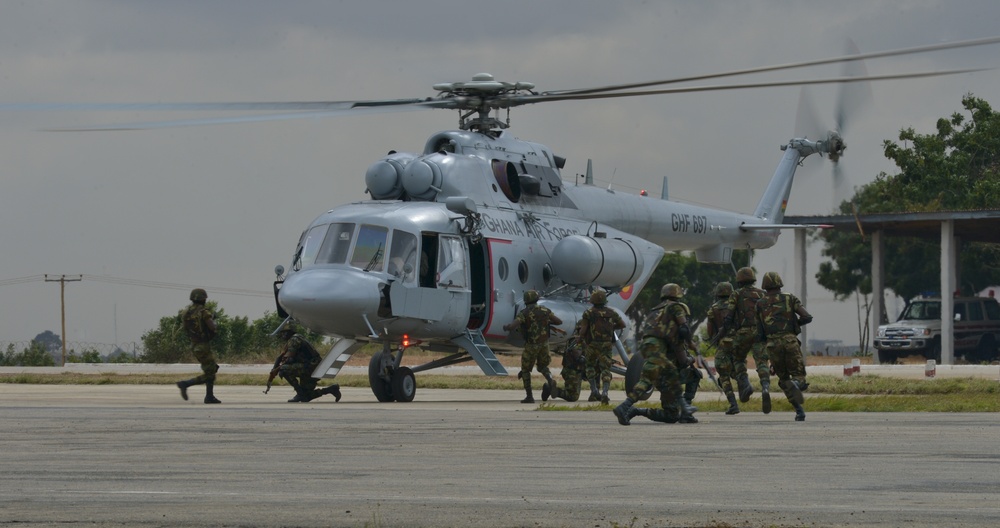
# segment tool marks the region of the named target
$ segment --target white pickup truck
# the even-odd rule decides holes
[[[905,308],[896,323],[879,326],[874,342],[880,363],[894,363],[898,358],[913,355],[921,355],[928,359],[941,360],[941,298],[921,298],[913,301]],[[963,297],[954,299],[954,351],[956,357],[962,356],[971,363],[990,361],[998,357],[998,344],[1000,340],[1000,303],[992,297]]]

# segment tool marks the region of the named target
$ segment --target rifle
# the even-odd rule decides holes
[[[287,359],[285,351],[276,359],[274,366],[271,370],[267,381],[265,390],[263,392],[264,394],[268,394],[274,380],[277,376],[279,372],[280,366],[284,364]]]
[[[703,357],[699,350],[690,340],[688,343],[688,348],[694,352],[696,356],[696,361],[700,364],[701,368],[705,369],[710,379],[713,383],[720,391],[724,392],[722,389],[721,384],[707,364],[707,360]],[[723,333],[720,331],[716,337],[720,336]]]

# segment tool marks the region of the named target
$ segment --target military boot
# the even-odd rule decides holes
[[[321,390],[321,394],[329,394],[335,396],[335,401],[339,402],[342,396],[339,384],[333,384]]]
[[[730,407],[725,412],[725,414],[730,415],[735,415],[741,413],[734,393],[730,392],[725,394],[730,405]]]
[[[636,401],[627,396],[624,401],[613,410],[613,412],[621,425],[626,426],[630,425],[630,419],[629,417],[630,411]]]
[[[610,399],[608,393],[610,389],[610,381],[605,381],[607,382],[603,382],[602,388],[602,392],[600,396],[600,400],[602,404],[610,404]]]
[[[565,396],[565,392],[562,388],[561,390],[557,385],[553,385],[550,389],[550,396],[553,400],[557,398],[561,398]]]
[[[644,414],[649,420],[664,423],[678,423],[678,415],[676,410],[656,409],[648,409],[646,414]]]
[[[805,413],[803,408],[801,404],[793,402],[793,406],[795,409],[795,421],[805,421]]]
[[[769,392],[769,379],[761,379],[762,412],[765,414],[769,414],[771,412],[772,408],[771,400]]]
[[[523,376],[522,379],[526,395],[525,399],[521,400],[521,403],[528,404],[535,403],[533,396],[533,392],[530,377],[530,375],[526,376]]]
[[[635,407],[634,405],[629,408],[626,418],[629,421],[636,416],[642,416],[648,418],[650,409],[642,407]]]
[[[179,388],[182,399],[183,398],[186,402],[189,398],[187,393],[187,389],[191,386],[198,384],[200,384],[194,379],[178,381],[175,385]]]
[[[693,413],[697,412],[697,408],[688,404],[683,398],[683,394],[679,393],[677,395],[678,400],[677,401],[680,408],[680,414],[677,421],[680,423],[698,423],[698,419],[693,416]]]
[[[600,395],[598,390],[597,379],[587,379],[590,385],[591,393],[588,399],[589,403],[590,402],[600,401]]]
[[[206,382],[206,395],[204,401],[205,404],[218,404],[223,403],[214,396],[214,382],[210,382]]]
[[[550,376],[546,376],[547,382],[543,384],[541,396],[543,403],[549,399],[550,395],[554,395],[555,391],[556,384],[554,380]]]
[[[786,388],[785,392],[790,402],[794,404],[796,403],[800,405],[804,402],[804,398],[802,393],[798,382],[794,380],[789,380],[786,384]]]
[[[739,398],[741,402],[745,403],[749,401],[750,397],[754,391],[752,386],[746,373],[740,375],[740,376],[737,380],[739,391]]]
[[[306,401],[298,391],[297,391],[295,395],[291,399],[287,400],[287,402],[292,403],[304,402]]]

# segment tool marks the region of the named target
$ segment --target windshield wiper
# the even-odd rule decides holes
[[[363,270],[365,272],[369,272],[373,268],[379,263],[381,262],[382,250],[382,244],[380,243],[376,251],[369,262]]]

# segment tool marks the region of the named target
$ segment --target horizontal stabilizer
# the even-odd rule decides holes
[[[777,229],[802,229],[817,228],[821,229],[832,228],[834,225],[826,224],[749,224],[745,223],[740,225],[740,229],[747,231],[754,230]]]

